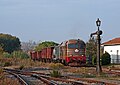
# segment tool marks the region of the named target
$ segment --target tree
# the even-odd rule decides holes
[[[57,46],[59,44],[52,41],[44,41],[46,42],[39,43],[39,45],[35,47],[36,52],[37,51],[41,51],[40,50],[46,47]]]
[[[16,37],[8,34],[4,34],[0,33],[0,46],[2,46],[2,47],[5,52],[12,53],[13,51],[20,50],[20,46],[21,47],[19,38]]]
[[[97,54],[97,42],[94,38],[94,37],[90,39],[86,44],[86,55],[88,59],[89,62],[95,63],[96,59],[95,61]]]
[[[96,56],[97,48],[97,43],[95,39],[93,38],[89,40],[86,44],[86,55],[89,56]]]

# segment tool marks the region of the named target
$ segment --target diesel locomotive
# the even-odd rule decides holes
[[[84,41],[83,41],[79,39],[71,39],[66,41],[65,41],[60,44],[57,46],[53,47],[49,47],[45,48],[40,51],[37,52],[35,51],[30,52],[31,58],[34,60],[39,60],[45,62],[57,62],[65,64],[63,65],[68,65],[75,64],[75,63],[79,65],[84,64],[86,63],[86,59],[85,52],[86,45],[85,45]]]

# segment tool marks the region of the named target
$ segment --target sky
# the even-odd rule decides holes
[[[95,23],[98,17],[101,21],[100,31],[101,30],[104,32],[101,36],[102,41],[100,42],[104,42],[120,36],[120,0],[0,0],[0,33],[9,34],[10,34],[19,38],[21,42],[26,42],[30,40],[37,41],[35,42],[48,41],[53,41],[59,43],[66,40],[71,39],[78,39],[78,38],[86,42],[90,39],[90,34],[97,31],[97,27]]]

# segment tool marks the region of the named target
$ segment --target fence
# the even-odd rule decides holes
[[[120,59],[112,59],[111,62],[113,64],[120,64]]]

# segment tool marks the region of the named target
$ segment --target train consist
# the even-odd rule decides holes
[[[86,62],[85,50],[86,46],[84,42],[85,41],[83,41],[79,39],[71,39],[66,41],[65,41],[60,44],[57,46],[53,47],[49,47],[45,48],[40,51],[37,52],[35,51],[30,52],[31,58],[34,60],[39,60],[45,62],[59,62],[64,64],[65,65],[69,65],[73,63],[76,63],[80,65],[83,64],[87,63]]]

